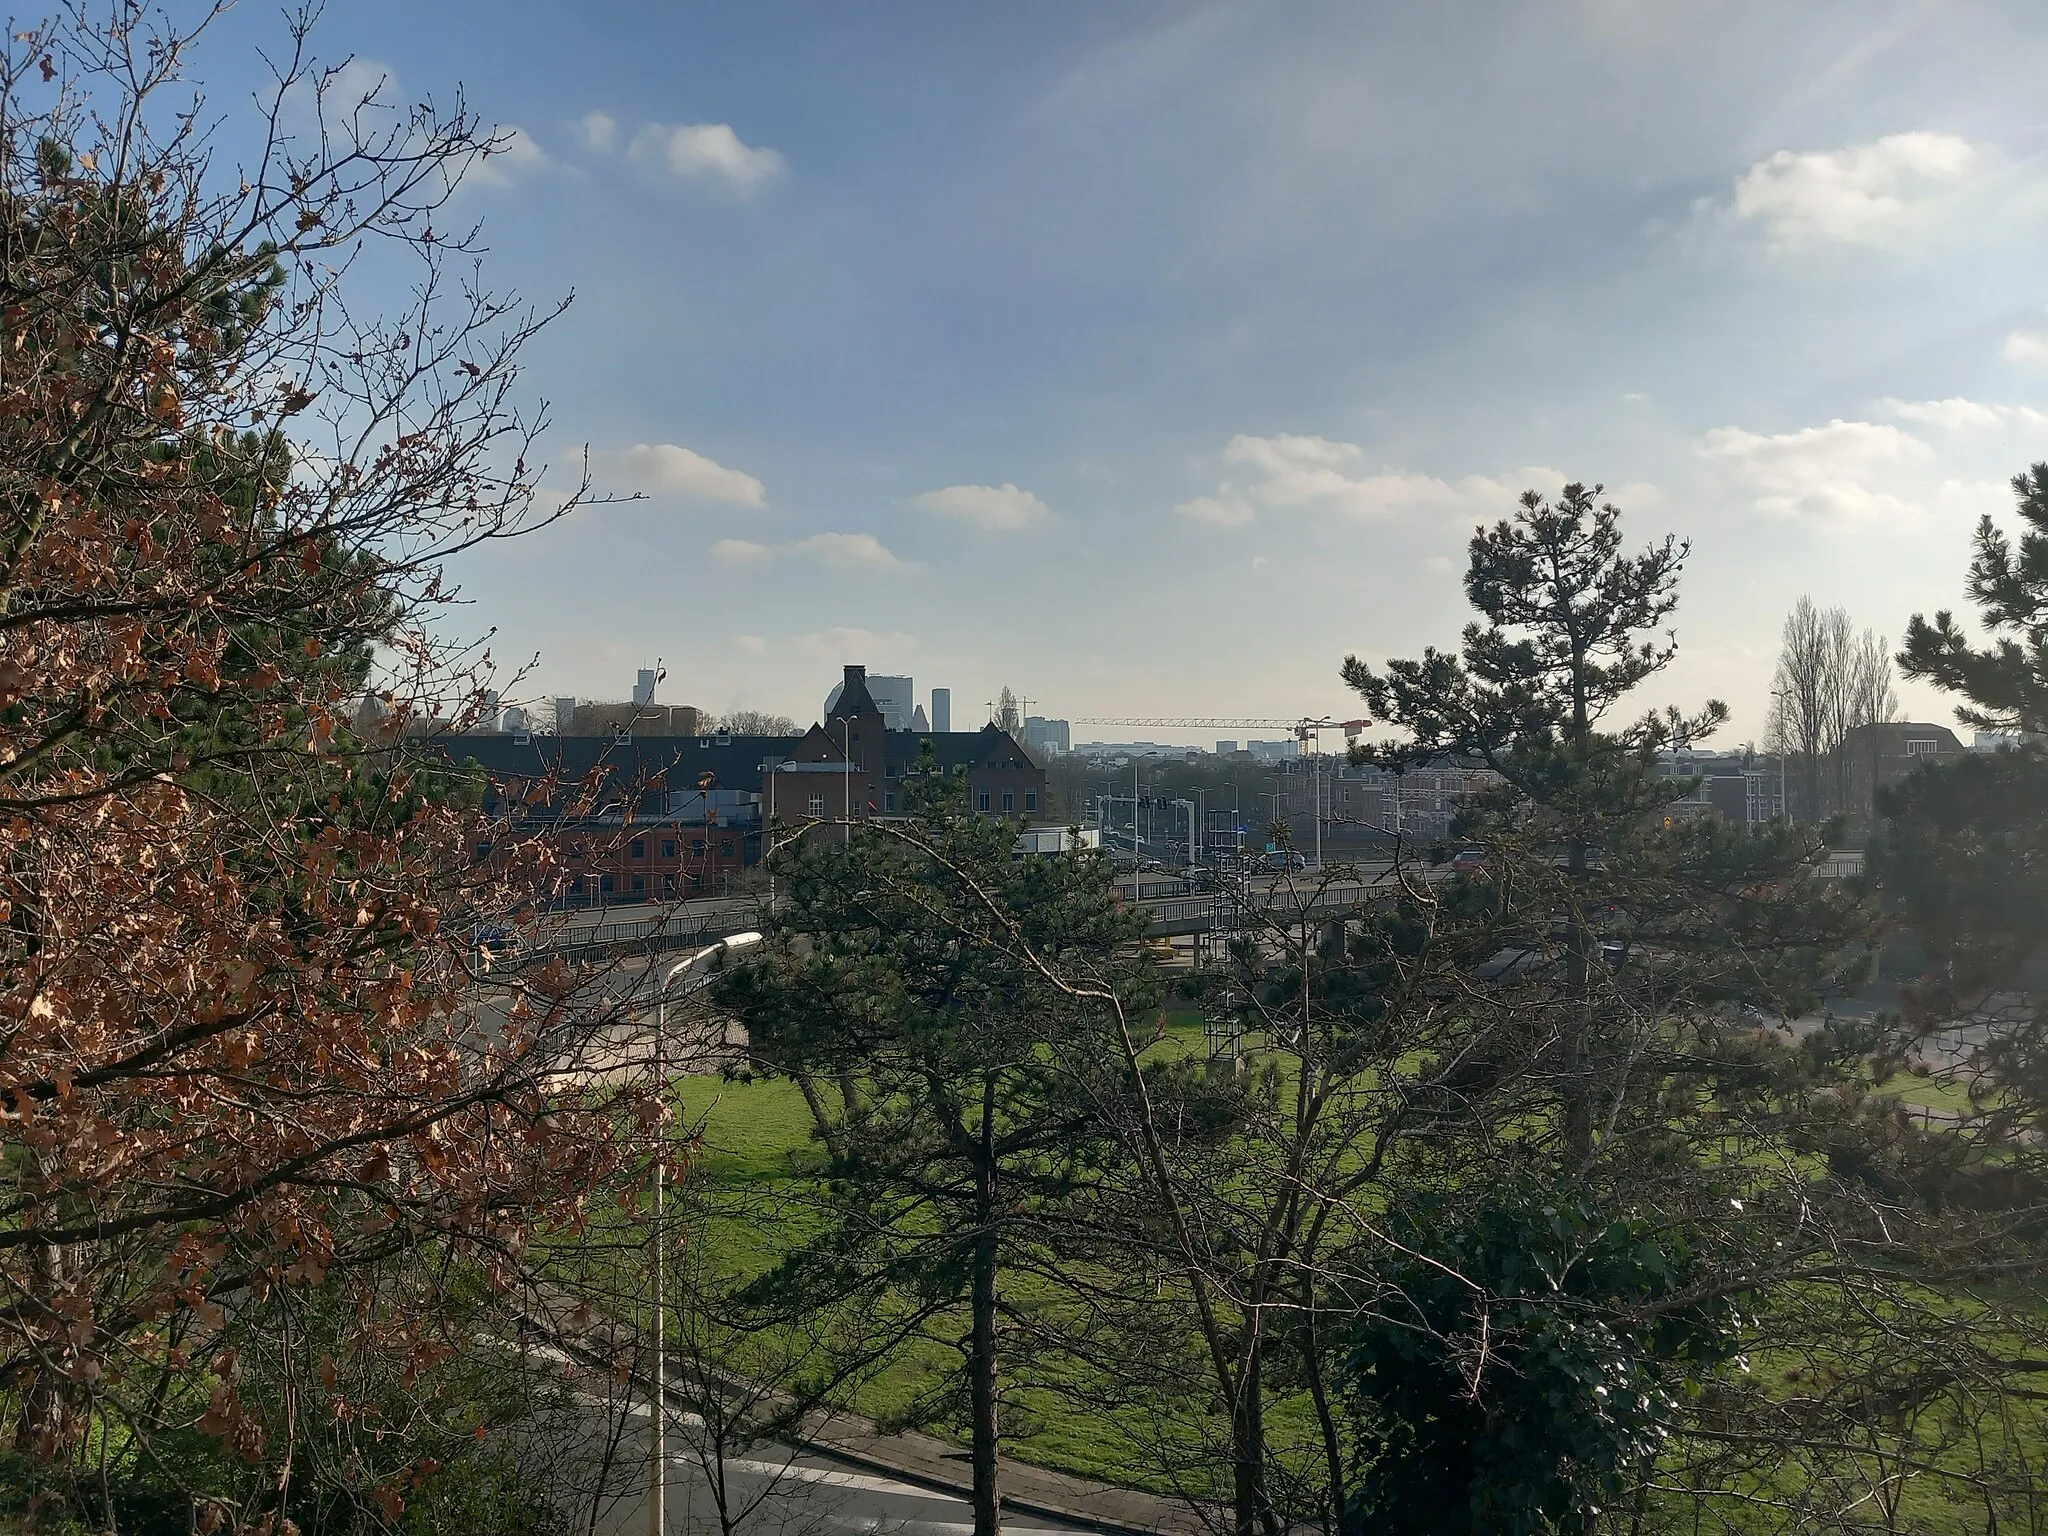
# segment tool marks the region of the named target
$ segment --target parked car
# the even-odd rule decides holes
[[[1478,847],[1464,847],[1449,861],[1448,868],[1455,873],[1476,873],[1489,867],[1490,860],[1485,849]]]
[[[485,924],[472,929],[471,942],[477,948],[494,955],[502,955],[516,953],[520,947],[520,940],[516,929],[504,924]]]

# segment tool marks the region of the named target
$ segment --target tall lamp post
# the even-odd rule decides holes
[[[1317,719],[1304,719],[1298,728],[1299,737],[1305,747],[1313,730],[1315,747],[1311,760],[1312,778],[1312,812],[1315,824],[1315,868],[1322,869],[1322,813],[1320,799],[1320,731],[1334,724],[1330,716]]]
[[[653,1297],[653,1351],[650,1398],[649,1536],[665,1536],[665,1484],[666,1478],[664,1256],[665,1168],[663,1157],[656,1156],[653,1178],[652,1282]],[[667,1092],[665,1009],[670,992],[679,980],[709,960],[762,943],[763,934],[750,930],[723,939],[698,951],[669,968],[656,995],[655,1046],[655,1073],[662,1092]],[[703,978],[693,978],[688,991],[702,984]]]

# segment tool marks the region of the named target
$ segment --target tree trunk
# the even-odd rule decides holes
[[[1234,1529],[1237,1536],[1279,1536],[1280,1528],[1265,1487],[1262,1385],[1263,1343],[1259,1336],[1256,1315],[1247,1322],[1253,1336],[1244,1359],[1232,1412],[1232,1466]]]
[[[993,1144],[994,1128],[993,1075],[989,1076],[982,1109],[981,1154],[976,1197],[977,1230],[972,1260],[970,1379],[972,1498],[975,1536],[997,1536],[1001,1529],[999,1470],[998,1348],[996,1328],[997,1292],[997,1184]]]
[[[51,1359],[52,1349],[46,1343],[35,1348],[41,1356],[23,1394],[18,1416],[15,1440],[32,1457],[49,1453],[61,1434],[63,1419],[59,1380]],[[60,1246],[45,1243],[34,1255],[30,1272],[30,1318],[46,1335],[54,1329],[55,1318],[51,1305],[63,1283],[64,1255]]]
[[[1329,1481],[1326,1505],[1326,1526],[1332,1536],[1344,1529],[1347,1498],[1343,1446],[1333,1414],[1324,1377],[1318,1303],[1314,1283],[1312,1278],[1306,1283],[1303,1304],[1305,1374],[1323,1443],[1327,1477]]]

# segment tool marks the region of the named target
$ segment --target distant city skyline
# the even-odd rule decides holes
[[[1728,746],[1761,736],[1780,620],[1802,592],[1897,641],[1909,613],[1961,606],[1972,522],[2008,512],[2007,477],[2048,453],[2048,121],[2039,112],[2048,12],[2019,4],[1820,0],[1801,6],[1260,6],[754,9],[619,3],[577,18],[536,0],[330,7],[315,46],[394,97],[466,95],[507,146],[457,193],[451,221],[482,220],[488,286],[577,302],[533,349],[529,397],[550,401],[547,494],[573,483],[587,446],[596,483],[646,500],[591,509],[538,536],[458,562],[464,617],[511,664],[540,658],[506,702],[613,693],[654,655],[667,660],[663,700],[808,717],[843,664],[946,681],[967,724],[1005,684],[1054,716],[1265,717],[1357,713],[1337,665],[1457,643],[1463,542],[1525,489],[1602,479],[1638,543],[1671,531],[1692,541],[1674,665],[1640,702],[1729,702]],[[255,88],[275,14],[237,10],[191,61],[219,104]],[[1908,717],[1951,723],[1937,695],[1902,685]],[[373,261],[350,302],[377,302]]]

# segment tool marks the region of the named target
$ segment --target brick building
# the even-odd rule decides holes
[[[850,666],[827,719],[811,728],[778,763],[764,766],[761,784],[763,814],[770,823],[789,825],[822,818],[885,817],[903,814],[903,779],[916,768],[928,742],[938,771],[967,779],[970,810],[982,815],[1035,817],[1047,813],[1045,772],[1009,734],[992,723],[975,732],[922,732],[888,729],[884,714],[866,687],[864,667]]]
[[[886,817],[902,814],[904,777],[916,769],[928,742],[938,771],[966,779],[970,808],[983,815],[1034,818],[1048,813],[1045,773],[1010,735],[992,724],[976,732],[891,731],[866,686],[864,668],[851,665],[829,717],[800,736],[565,736],[534,733],[483,733],[441,739],[438,748],[483,770],[487,810],[500,828],[477,852],[491,858],[519,839],[545,838],[559,862],[556,898],[570,904],[667,900],[725,893],[788,830],[818,819]]]

